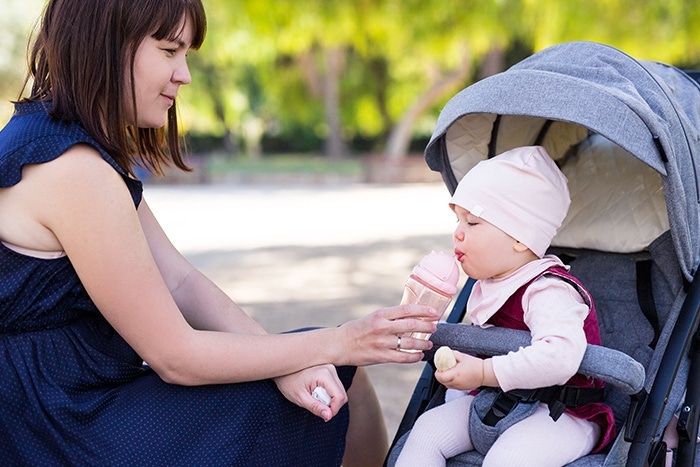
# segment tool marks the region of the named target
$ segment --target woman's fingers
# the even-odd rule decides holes
[[[420,361],[423,357],[423,351],[432,348],[432,344],[429,340],[410,337],[411,333],[431,334],[437,329],[437,322],[440,317],[435,309],[425,306],[412,304],[383,308],[378,310],[362,318],[348,322],[339,327],[343,336],[340,340],[343,349],[341,363],[347,363],[357,365],[367,365],[386,362],[399,363],[411,363]]]
[[[431,321],[438,321],[441,317],[434,308],[422,305],[414,304],[409,304],[405,305],[401,305],[379,309],[375,313],[379,314],[383,317],[389,320],[394,320],[410,318],[416,318]]]

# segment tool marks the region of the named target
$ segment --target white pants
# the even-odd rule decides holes
[[[498,438],[485,457],[483,466],[508,467],[518,467],[546,466],[560,467],[590,453],[599,440],[601,429],[597,424],[571,416],[565,412],[556,422],[549,417],[549,410],[545,404],[541,404],[532,415],[510,427]],[[396,464],[397,467],[406,467],[419,466],[423,467],[444,466],[447,458],[474,449],[469,436],[469,412],[474,397],[466,395],[453,400],[425,412],[418,418],[401,452]]]

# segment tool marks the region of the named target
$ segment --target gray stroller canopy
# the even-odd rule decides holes
[[[555,160],[564,159],[570,150],[593,133],[603,137],[646,164],[661,176],[670,229],[679,263],[687,280],[692,279],[700,262],[700,217],[698,212],[700,176],[696,160],[700,155],[700,85],[683,71],[661,63],[637,60],[610,46],[588,42],[572,42],[554,46],[537,53],[501,73],[482,80],[468,87],[453,97],[441,112],[434,132],[424,154],[430,169],[440,172],[450,192],[454,192],[459,180],[478,160],[494,156],[514,147],[542,144]]]

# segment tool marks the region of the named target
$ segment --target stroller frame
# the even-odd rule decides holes
[[[700,262],[700,153],[700,96],[699,75],[656,62],[641,62],[610,46],[588,42],[572,42],[551,47],[534,55],[504,72],[485,79],[463,90],[450,100],[441,113],[424,157],[431,169],[440,172],[449,191],[453,193],[459,180],[473,165],[452,154],[448,132],[464,117],[475,115],[495,115],[492,125],[481,140],[466,145],[465,153],[489,158],[513,147],[544,143],[553,123],[578,126],[591,134],[600,135],[617,147],[642,161],[660,175],[666,200],[669,227],[664,236],[676,258],[678,280],[672,291],[678,291],[662,326],[651,322],[654,332],[652,362],[642,366],[642,375],[612,375],[612,382],[629,397],[629,409],[620,433],[610,450],[617,453],[585,461],[586,457],[570,465],[621,465],[622,456],[626,466],[663,466],[666,453],[663,432],[674,413],[678,414],[679,443],[674,465],[691,466],[698,457],[696,444],[700,412],[700,278],[695,275]],[[395,456],[397,447],[419,415],[441,401],[445,389],[435,381],[433,363],[426,363],[395,437],[387,462]],[[431,338],[436,350],[441,344],[472,353],[483,353],[483,348],[475,349],[465,343],[464,333],[475,331],[461,323],[474,280],[469,279],[460,293],[446,321]],[[537,121],[538,130],[523,136],[503,126],[502,117],[530,117]],[[632,368],[639,364],[631,356],[612,350],[618,366]],[[594,363],[601,350],[588,347],[582,367]],[[580,133],[575,137],[570,130],[571,147],[581,141]],[[509,349],[490,350],[484,354],[506,353]],[[577,248],[565,246],[559,252],[567,253]],[[430,362],[432,351],[425,358]]]

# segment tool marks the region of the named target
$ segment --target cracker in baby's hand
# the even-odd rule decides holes
[[[441,346],[435,353],[434,358],[434,362],[437,370],[442,371],[446,370],[455,366],[457,362],[451,348],[447,346]]]

